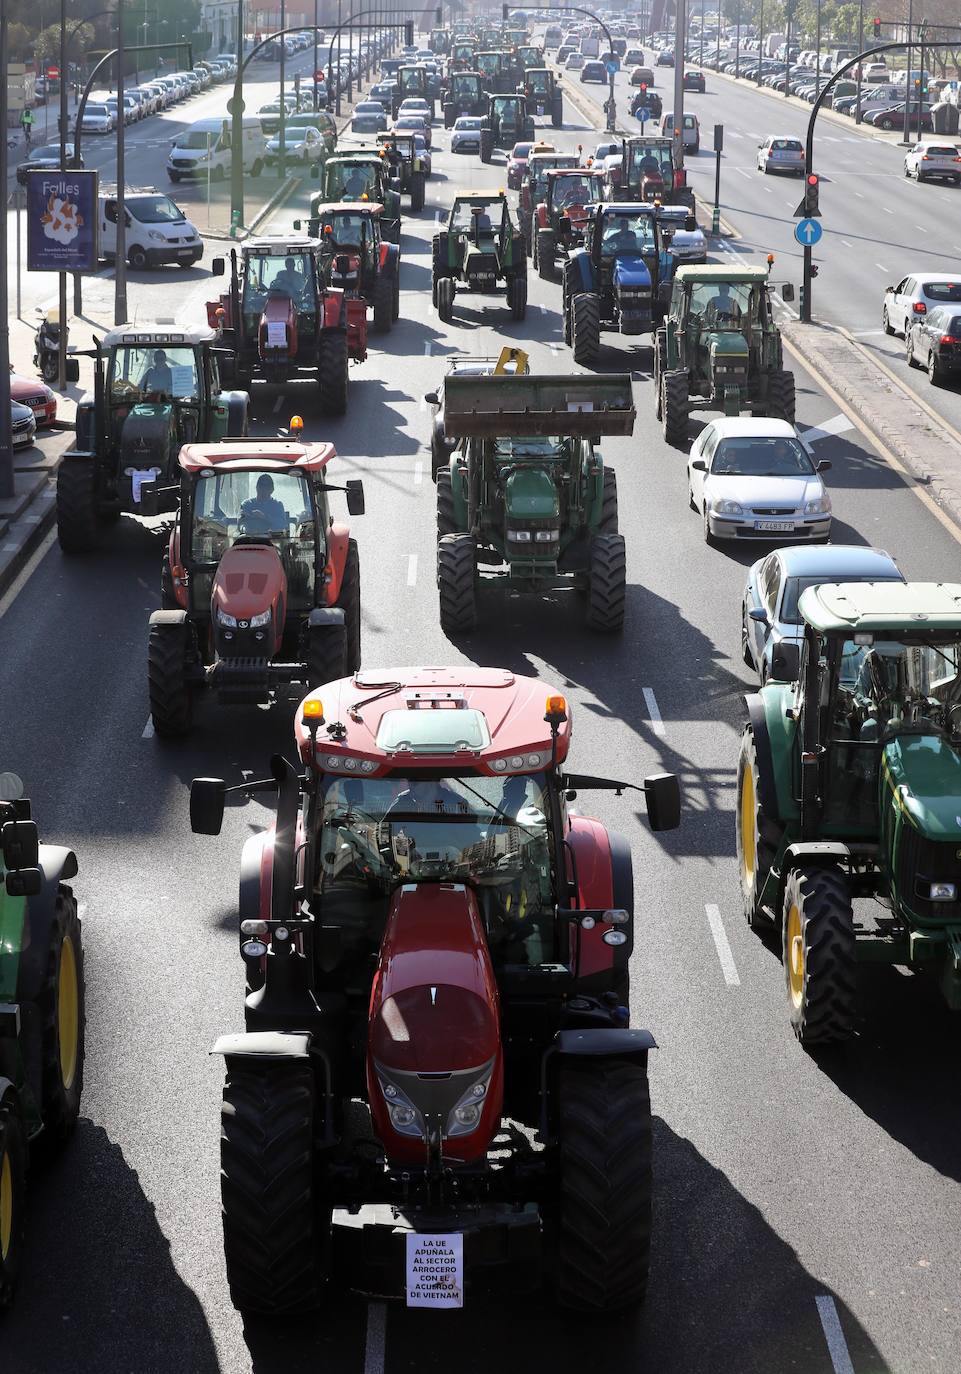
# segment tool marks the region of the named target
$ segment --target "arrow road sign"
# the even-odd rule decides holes
[[[795,226],[794,235],[797,242],[803,246],[809,247],[818,243],[823,234],[823,227],[818,221],[810,218],[799,219]]]
[[[617,74],[620,65],[614,62],[609,61],[605,64],[607,73],[610,76]]]
[[[646,106],[641,105],[636,112],[635,117],[643,125],[651,116],[651,110]]]

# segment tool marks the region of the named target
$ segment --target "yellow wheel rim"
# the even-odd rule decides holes
[[[5,1150],[0,1165],[0,1261],[5,1262],[10,1248],[13,1225],[13,1178],[9,1155]]]
[[[66,935],[62,941],[58,985],[58,1031],[61,1078],[65,1089],[71,1089],[76,1078],[79,1044],[79,995],[77,967],[73,943]]]
[[[747,888],[753,887],[756,867],[755,814],[755,797],[753,773],[749,765],[743,769],[741,784],[740,811],[741,851],[741,871],[743,884]]]
[[[798,907],[795,902],[789,909],[785,939],[785,953],[790,997],[795,1008],[800,1008],[803,999],[805,964],[801,919]]]

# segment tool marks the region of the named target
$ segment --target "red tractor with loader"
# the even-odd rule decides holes
[[[564,697],[541,682],[499,668],[375,669],[344,678],[305,698],[294,722],[297,766],[275,755],[269,777],[228,788],[221,779],[194,779],[189,802],[194,832],[220,834],[227,795],[277,792],[276,822],[245,841],[237,938],[246,970],[245,1031],[221,1037],[213,1050],[227,1060],[220,1145],[225,1262],[233,1303],[246,1314],[289,1315],[337,1303],[336,1284],[430,1308],[461,1307],[487,1288],[515,1296],[546,1281],[561,1305],[594,1315],[635,1307],[646,1295],[651,1227],[651,1113],[646,1065],[654,1036],[629,1024],[628,968],[633,942],[633,880],[630,844],[569,806],[577,792],[632,789],[635,784],[567,772],[572,713]],[[676,828],[681,811],[677,780],[662,773],[641,783],[652,831]]]
[[[185,445],[181,451],[178,513],[163,566],[161,585],[162,609],[151,614],[148,644],[148,674],[151,717],[157,736],[180,736],[191,728],[195,702],[202,693],[213,693],[220,704],[267,704],[290,694],[292,684],[313,688],[360,666],[360,575],[357,548],[347,525],[333,518],[327,501],[330,491],[345,491],[350,515],[364,513],[362,482],[331,485],[327,467],[335,456],[333,444],[280,439]],[[296,435],[303,422],[295,416],[290,427]],[[164,493],[145,490],[146,503]]]

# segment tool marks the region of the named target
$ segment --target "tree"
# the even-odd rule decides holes
[[[58,62],[60,55],[60,27],[58,23],[42,29],[33,41],[33,50],[39,65]],[[75,62],[91,45],[95,38],[95,31],[92,24],[82,23],[71,33],[73,25],[68,20],[68,59]]]

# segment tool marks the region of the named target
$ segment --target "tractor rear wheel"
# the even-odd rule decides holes
[[[646,1063],[630,1060],[593,1060],[563,1060],[558,1074],[559,1198],[556,1250],[556,1295],[563,1307],[601,1314],[639,1305],[645,1297],[649,1268],[652,1198],[652,1122]]]
[[[491,163],[492,155],[494,148],[494,140],[492,131],[488,130],[481,130],[480,135],[480,159],[482,163]]]
[[[373,293],[373,321],[376,332],[381,333],[386,333],[390,331],[393,321],[392,305],[393,287],[393,282],[381,273],[376,278]]]
[[[791,424],[795,423],[795,379],[792,371],[781,369],[771,373],[769,377],[767,415],[772,418],[784,420]]]
[[[688,377],[685,371],[676,370],[661,373],[661,403],[663,430],[666,442],[676,447],[684,447],[687,441],[689,416],[689,402]]]
[[[96,474],[93,462],[64,460],[57,470],[56,507],[59,545],[64,553],[75,554],[89,552],[99,543],[101,531],[96,492]]]
[[[313,691],[327,683],[345,677],[348,672],[348,632],[345,613],[345,625],[308,626],[306,632],[306,663],[309,688]]]
[[[563,103],[562,96],[552,101],[551,121],[553,128],[558,129],[563,128]]]
[[[180,608],[176,598],[169,558],[169,554],[165,554],[162,561],[161,580],[161,610],[174,610]]]
[[[572,337],[574,362],[590,367],[596,363],[600,347],[600,307],[598,297],[592,293],[582,293],[573,297],[572,306]]]
[[[445,323],[451,323],[455,290],[453,278],[443,277],[438,281],[436,294],[437,298],[436,303],[439,318]]]
[[[350,675],[361,668],[361,586],[358,545],[355,539],[349,538],[348,546],[341,586],[336,604],[344,610],[345,618],[346,659],[345,672]]]
[[[456,109],[453,102],[446,102],[443,107],[444,123],[445,130],[452,129],[456,116]]]
[[[437,293],[439,281],[447,274],[446,247],[447,235],[438,234],[433,237],[432,244],[432,302],[436,309],[437,303]]]
[[[424,209],[426,194],[426,178],[424,172],[416,172],[411,174],[409,186],[412,212],[417,213]]]
[[[537,230],[537,245],[536,252],[538,272],[541,278],[549,281],[554,279],[555,271],[555,256],[556,242],[553,230],[549,228],[542,228]]]
[[[617,533],[599,533],[591,540],[587,619],[588,627],[592,630],[609,633],[620,631],[624,624],[626,595],[626,553],[624,537]]]
[[[189,731],[192,721],[192,694],[188,679],[188,658],[190,650],[190,625],[185,622],[170,624],[154,624],[150,626],[148,642],[148,677],[150,708],[155,733],[162,738],[181,736]]]
[[[438,539],[458,533],[458,528],[455,516],[455,509],[450,468],[446,467],[438,470],[436,476],[436,513],[437,535]]]
[[[602,505],[600,518],[597,528],[597,533],[604,534],[616,534],[618,530],[618,502],[616,473],[611,467],[604,467],[603,473]]]
[[[798,1040],[805,1045],[844,1041],[853,1034],[856,1002],[856,966],[855,937],[851,896],[847,877],[839,867],[801,866],[792,869],[785,885],[782,928],[782,952],[791,1022]]]
[[[437,576],[439,592],[441,630],[450,638],[469,633],[477,627],[477,574],[475,541],[469,534],[455,533],[440,538],[437,548]]]
[[[14,1092],[10,1090],[0,1100],[0,1313],[11,1303],[19,1277],[23,1252],[26,1203],[26,1173],[27,1151],[26,1137],[21,1114]]]
[[[225,1262],[232,1301],[239,1310],[274,1315],[315,1309],[321,1299],[318,1255],[323,1249],[322,1229],[329,1226],[329,1204],[318,1193],[318,1174],[313,1147],[314,1088],[310,1066],[304,1061],[252,1061],[229,1064],[223,1093],[221,1143],[221,1188]]]
[[[737,860],[743,909],[748,924],[753,930],[770,929],[770,924],[761,911],[760,898],[769,872],[776,856],[780,838],[780,830],[775,820],[764,812],[760,799],[760,775],[753,731],[749,727],[743,734],[738,764],[735,823]]]
[[[513,319],[520,321],[525,320],[527,305],[527,280],[526,275],[515,275],[509,280],[508,299]]]
[[[318,352],[318,382],[321,414],[332,416],[340,416],[346,412],[348,399],[349,367],[348,346],[346,329],[324,329],[320,337]]]
[[[391,305],[392,315],[392,319],[395,323],[400,317],[400,290],[399,263],[392,282],[392,300]]]
[[[71,893],[61,887],[55,900],[55,916],[50,933],[44,982],[40,997],[42,1024],[42,1113],[44,1128],[42,1141],[52,1148],[62,1145],[74,1131],[79,1114],[84,1072],[85,994],[84,961],[77,902]]]
[[[531,260],[534,250],[534,238],[533,221],[532,217],[521,218],[519,214],[519,232],[523,233],[525,245],[525,253],[527,258]]]

